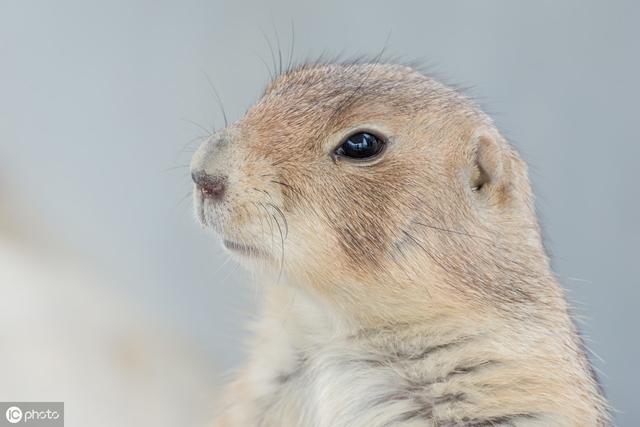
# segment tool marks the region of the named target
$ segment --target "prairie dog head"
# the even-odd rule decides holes
[[[192,159],[195,210],[202,225],[218,232],[232,255],[251,268],[270,270],[345,307],[369,305],[386,317],[417,315],[406,301],[443,305],[455,301],[491,300],[496,304],[525,303],[539,297],[539,289],[521,277],[534,277],[546,267],[524,164],[496,130],[490,119],[459,93],[408,67],[388,64],[337,64],[333,65],[307,65],[284,74],[271,83],[263,96],[243,117],[202,144]]]

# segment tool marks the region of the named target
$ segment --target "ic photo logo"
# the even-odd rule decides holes
[[[8,426],[12,425],[30,427],[64,427],[64,402],[0,402],[0,427]],[[1,415],[4,414],[4,419]]]
[[[15,424],[21,421],[23,417],[23,415],[22,410],[18,407],[16,406],[12,406],[7,409],[5,414],[6,416],[7,421],[12,424]]]

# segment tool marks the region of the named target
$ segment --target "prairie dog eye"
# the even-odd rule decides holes
[[[360,132],[351,135],[345,139],[343,143],[335,150],[335,156],[344,157],[357,160],[365,160],[373,158],[380,154],[384,148],[385,142],[373,134],[365,132]]]

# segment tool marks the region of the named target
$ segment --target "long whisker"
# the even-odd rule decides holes
[[[293,192],[299,195],[299,196],[303,196],[303,195],[300,189],[282,181],[275,180],[271,180],[269,181],[273,183],[281,186],[288,189]]]
[[[271,245],[272,251],[274,248],[274,242],[275,244],[274,237],[274,232],[273,225],[271,219],[271,214],[263,203],[259,202],[258,204],[263,210],[266,214],[270,230],[271,241]]]
[[[271,56],[273,67],[273,75],[277,77],[277,70],[276,59],[272,43],[265,32],[261,27],[260,31],[269,48]]]
[[[270,215],[273,217],[278,229],[281,239],[281,249],[280,270],[278,276],[278,281],[279,283],[282,275],[284,262],[284,252],[285,250],[283,233],[279,223],[275,215]]]
[[[264,237],[266,233],[265,234],[265,229],[264,225],[263,216],[258,206],[255,202],[251,202],[252,206],[256,209],[256,213],[259,219],[261,227],[261,233],[262,237]]]
[[[191,196],[192,196],[192,190],[191,190],[188,192],[182,197],[180,199],[176,204],[176,206],[179,206],[186,200]]]
[[[219,265],[213,273],[213,275],[217,275],[231,260],[232,259],[231,257],[227,255],[225,261]]]
[[[282,53],[280,40],[278,32],[274,21],[272,17],[272,25],[274,32],[276,40],[277,49],[278,55],[278,62],[279,66],[278,70],[278,74],[281,75],[283,70],[282,68],[283,64],[282,59]]]
[[[260,54],[255,51],[252,52],[258,57],[259,61],[260,60],[267,70],[269,74],[270,80],[274,80],[275,77],[271,69],[268,65],[265,59]]]
[[[289,52],[289,56],[287,66],[287,72],[290,71],[292,66],[294,53],[295,43],[295,37],[294,22],[295,21],[291,20],[291,39]]]
[[[288,223],[284,214],[282,210],[277,206],[271,203],[266,204],[273,208],[279,214],[283,221],[285,226],[285,239],[288,237],[289,231]]]
[[[210,134],[202,136],[202,135],[193,138],[183,145],[178,153],[179,154],[185,152],[190,145],[197,141],[202,141],[211,137],[211,134]]]
[[[402,232],[405,236],[411,240],[427,254],[433,261],[445,271],[448,272],[448,271],[430,251],[428,251],[426,247],[418,240],[412,235],[404,230],[402,230]]]
[[[288,223],[285,215],[281,209],[276,205],[272,203],[267,202],[267,206],[273,208],[279,215],[282,219],[285,227],[285,239],[288,237],[289,231]],[[257,192],[259,192],[267,195],[267,196],[273,203],[273,199],[271,195],[268,191],[260,189],[253,187],[252,189]]]
[[[285,249],[284,240],[285,240],[284,236],[282,232],[282,228],[276,216],[270,213],[267,208],[264,204],[260,202],[259,204],[264,210],[268,216],[270,226],[271,228],[271,219],[273,219],[279,232],[281,240],[281,245],[280,268],[278,276],[278,283],[280,280],[282,275],[284,263]],[[274,232],[273,234],[273,227],[271,234],[273,240]],[[272,251],[274,245],[272,239]]]
[[[208,136],[211,136],[213,133],[213,131],[209,129],[205,126],[193,120],[185,118],[182,118],[181,120],[187,123],[189,123],[193,125],[206,132]]]
[[[221,112],[223,116],[224,122],[226,128],[228,125],[228,121],[225,109],[223,103],[219,94],[209,76],[205,71],[204,74],[208,83],[208,84],[213,92],[216,101]]]
[[[168,172],[180,169],[188,168],[191,166],[187,164],[188,165],[180,165],[164,169],[159,172],[163,173]]]
[[[412,221],[412,223],[432,229],[438,231],[445,232],[465,236],[482,240],[489,242],[493,241],[484,237],[471,234],[467,233],[467,232],[448,229],[435,226],[421,222],[417,221]]]
[[[240,264],[238,263],[234,263],[232,268],[221,280],[220,278],[220,282],[224,283],[228,279],[234,274],[236,273],[240,266]]]

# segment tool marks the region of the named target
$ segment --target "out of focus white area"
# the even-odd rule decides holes
[[[217,240],[197,227],[190,208],[188,162],[195,144],[187,143],[223,121],[205,75],[217,86],[230,121],[237,119],[258,97],[270,77],[260,58],[271,64],[271,53],[261,33],[267,33],[278,60],[276,34],[287,62],[293,20],[297,62],[322,54],[377,55],[385,45],[387,55],[423,62],[436,76],[468,88],[528,161],[553,265],[579,312],[590,347],[603,359],[595,361],[620,425],[640,425],[637,391],[640,344],[633,328],[640,322],[638,268],[640,202],[636,174],[640,150],[637,126],[640,74],[640,3],[632,0],[515,2],[504,0],[433,2],[254,0],[185,0],[39,1],[0,1],[0,212],[12,207],[5,231],[13,240],[3,241],[0,251],[0,399],[65,400],[70,425],[101,425],[99,420],[85,423],[86,408],[101,408],[105,416],[134,418],[109,425],[188,425],[173,419],[191,405],[195,417],[211,409],[198,400],[244,361],[245,326],[254,310],[254,290],[245,276],[219,249]],[[158,406],[161,421],[136,419],[135,414]]]
[[[82,256],[73,256],[42,236],[32,233],[39,226],[11,216],[19,209],[8,209],[6,204],[0,214],[0,341],[0,401],[64,401],[66,406],[66,426],[204,426],[212,419],[214,398],[219,389],[219,367],[198,342],[178,330],[164,317],[149,312],[148,308],[121,290],[113,277],[100,276],[88,266]],[[10,201],[6,194],[1,194],[3,202]]]
[[[200,348],[175,332],[170,325],[163,325],[130,303],[124,296],[111,291],[108,285],[95,277],[67,269],[63,260],[19,249],[4,242],[0,242],[0,281],[3,285],[0,309],[3,319],[0,340],[3,350],[0,354],[0,401],[66,401],[66,422],[71,426],[199,426],[211,419],[215,385],[215,361],[206,359]]]

